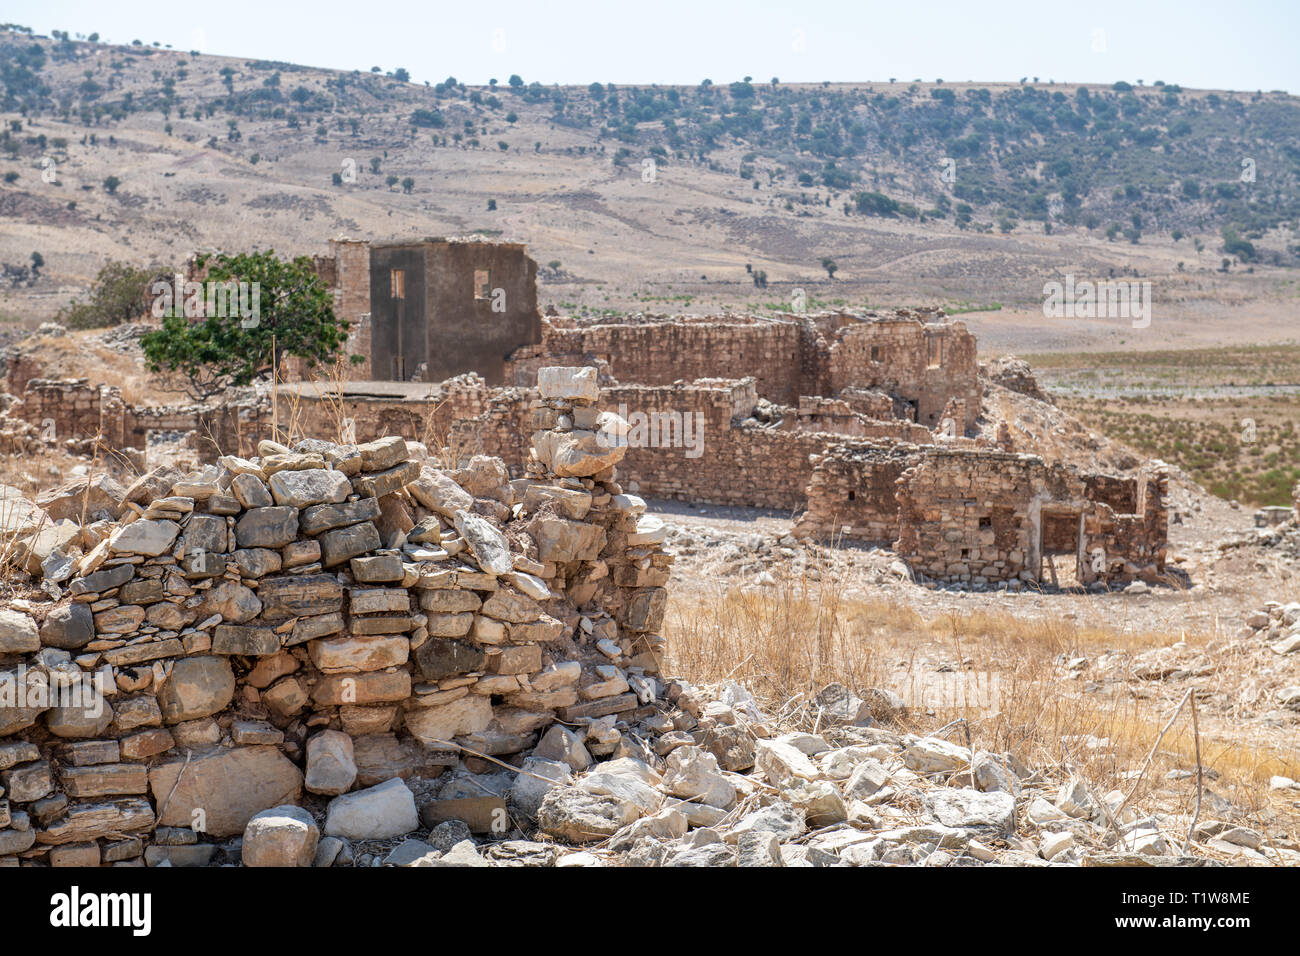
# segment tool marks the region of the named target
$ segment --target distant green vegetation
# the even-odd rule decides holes
[[[1161,399],[1123,398],[1102,403],[1092,399],[1065,399],[1060,402],[1063,409],[1082,420],[1086,425],[1147,455],[1181,467],[1196,481],[1216,496],[1254,506],[1291,505],[1291,491],[1300,479],[1300,434],[1296,433],[1300,415],[1300,396],[1281,395],[1247,399]]]

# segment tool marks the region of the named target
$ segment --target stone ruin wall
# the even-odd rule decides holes
[[[829,346],[828,365],[829,389],[822,394],[835,394],[850,386],[871,386],[895,393],[916,402],[916,422],[931,428],[938,427],[949,399],[958,398],[965,401],[965,419],[957,423],[959,435],[974,427],[981,403],[982,389],[979,381],[975,337],[967,331],[964,323],[923,324],[911,319],[879,319],[872,322],[847,325],[841,329],[838,340]],[[937,367],[930,367],[930,339],[936,342],[940,361]]]
[[[924,450],[918,462],[898,476],[899,532],[895,549],[914,571],[936,581],[973,585],[1016,580],[1039,581],[1042,553],[1074,553],[1079,583],[1157,580],[1164,574],[1168,538],[1167,473],[1162,463],[1156,462],[1137,479],[1078,474],[1062,465],[1049,466],[1035,455],[938,447]]]
[[[701,423],[702,453],[696,457],[666,429],[656,439],[661,447],[628,445],[620,470],[626,484],[644,495],[690,501],[791,510],[803,508],[812,467],[808,459],[844,437],[828,433],[764,427],[743,420],[751,414],[758,400],[754,380],[707,382],[671,386],[614,385],[603,390],[608,410],[681,421],[688,414]],[[535,388],[494,389],[471,380],[462,386],[435,391],[432,399],[410,400],[347,396],[342,402],[301,391],[296,410],[295,426],[305,434],[336,434],[340,414],[354,423],[356,439],[365,440],[380,434],[397,434],[427,443],[435,454],[446,448],[453,462],[477,453],[502,458],[514,474],[521,471],[527,455],[528,438],[535,426],[537,395]],[[909,423],[870,422],[863,433],[879,430],[880,437],[896,438],[929,433]]]
[[[900,508],[900,528],[896,550],[915,572],[938,581],[976,585],[1038,576],[1031,569],[1032,528],[1029,519],[1029,502],[1044,484],[1045,463],[1033,456],[1004,453],[936,450],[899,476],[897,497]]]
[[[735,383],[697,384],[689,386],[617,386],[606,389],[612,411],[623,409],[659,422],[690,416],[699,423],[700,454],[695,458],[683,442],[666,442],[663,427],[657,437],[661,447],[639,447],[630,440],[621,469],[629,486],[638,488],[638,494],[687,501],[788,510],[801,509],[806,499],[805,490],[811,474],[810,455],[823,449],[832,436],[767,428],[742,420],[751,413],[757,400],[756,383],[750,378]]]
[[[1161,464],[1147,470],[1137,479],[1128,480],[1135,486],[1132,497],[1136,513],[1124,513],[1109,504],[1100,502],[1084,513],[1083,544],[1085,557],[1080,566],[1080,580],[1086,584],[1096,580],[1157,580],[1164,574],[1168,545],[1168,510],[1166,499],[1169,475]],[[1094,558],[1099,550],[1104,557],[1104,570],[1098,571]]]
[[[960,433],[974,427],[982,397],[976,358],[976,340],[963,323],[926,323],[919,314],[904,312],[895,317],[861,321],[846,315],[787,316],[767,321],[737,317],[692,321],[681,319],[650,323],[570,328],[544,321],[542,345],[517,350],[507,364],[507,382],[524,387],[535,380],[537,367],[553,364],[596,364],[616,382],[654,386],[741,374],[755,377],[759,396],[780,405],[797,406],[803,396],[837,397],[844,393],[860,404],[867,390],[892,391],[915,405],[916,422],[933,429],[952,398],[964,402]],[[869,417],[893,418],[908,407],[868,400]],[[931,355],[940,359],[937,367],[930,367]]]
[[[119,387],[93,385],[87,380],[59,380],[29,379],[13,414],[42,430],[50,428],[54,442],[83,444],[87,453],[93,452],[96,437],[102,438],[101,451],[128,453],[125,461],[107,453],[103,459],[107,468],[134,468],[137,472],[143,469],[151,432],[189,433],[198,461],[213,462],[222,454],[250,455],[259,440],[270,436],[272,413],[269,403],[253,398],[216,405],[134,406],[123,401]]]
[[[590,401],[555,390],[543,403],[544,449],[530,464],[530,477],[510,482],[499,462],[479,457],[462,471],[445,472],[421,464],[418,447],[394,437],[351,448],[310,440],[291,453],[265,444],[258,459],[223,458],[221,468],[186,477],[158,468],[125,492],[124,517],[83,553],[63,599],[53,604],[18,603],[0,612],[0,865],[204,865],[262,809],[313,800],[327,801],[325,832],[346,835],[347,795],[410,800],[399,778],[432,777],[458,763],[479,773],[532,747],[555,720],[580,731],[593,755],[610,754],[622,736],[613,723],[655,717],[661,626],[671,559],[662,549],[663,527],[614,481],[613,456],[587,455],[559,419]],[[484,820],[477,799],[437,799],[419,808],[425,827],[447,819]],[[85,696],[51,698],[50,687]]]
[[[899,506],[896,496],[898,478],[919,460],[921,449],[914,445],[842,443],[816,457],[807,491],[807,505],[792,531],[797,538],[829,542],[850,541],[892,548],[899,534]]]
[[[655,386],[732,375],[737,370],[755,377],[759,396],[790,405],[807,393],[804,354],[808,346],[805,331],[796,323],[780,321],[759,322],[687,321],[678,320],[639,325],[603,325],[585,328],[561,328],[544,321],[542,345],[516,351],[507,366],[507,382],[517,385],[534,384],[538,365],[593,364],[604,367],[616,382]]]

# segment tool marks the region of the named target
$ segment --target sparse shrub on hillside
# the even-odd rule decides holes
[[[57,321],[69,328],[78,329],[112,326],[134,319],[145,313],[147,306],[147,287],[155,271],[138,268],[126,262],[111,261],[100,269],[86,302],[71,304],[58,312]]]

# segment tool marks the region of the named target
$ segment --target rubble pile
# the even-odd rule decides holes
[[[1292,602],[1284,604],[1271,600],[1258,610],[1246,615],[1241,636],[1265,640],[1272,651],[1282,657],[1300,650],[1300,603]],[[1300,709],[1300,690],[1295,695],[1296,709]]]

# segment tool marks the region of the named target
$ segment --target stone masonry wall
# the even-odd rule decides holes
[[[982,388],[979,382],[975,338],[960,321],[948,324],[924,323],[908,319],[882,319],[844,326],[829,351],[829,380],[832,394],[849,386],[878,387],[916,403],[916,421],[932,429],[938,426],[947,402],[953,398],[965,399],[966,419],[959,425],[962,432],[973,427],[980,408]]]
[[[533,747],[556,719],[565,723],[558,739],[585,741],[592,755],[610,755],[622,736],[613,725],[652,717],[670,558],[661,548],[665,529],[614,480],[621,449],[596,448],[580,425],[595,418],[594,370],[560,369],[542,386],[543,426],[534,436],[527,477],[510,481],[500,460],[478,457],[454,472],[423,464],[399,436],[351,447],[309,439],[290,449],[263,442],[256,458],[223,457],[219,465],[188,476],[160,468],[135,483],[116,506],[124,516],[94,541],[82,535],[67,545],[75,561],[65,597],[53,603],[13,602],[0,615],[0,865],[201,865],[213,860],[223,839],[240,835],[254,814],[313,796],[328,802],[324,832],[356,839],[384,838],[353,811],[363,800],[416,806],[401,778],[434,777],[453,764],[480,771]],[[464,800],[442,797],[418,808],[425,825],[465,817]]]
[[[899,536],[899,504],[896,497],[898,480],[904,471],[918,463],[922,449],[910,444],[846,442],[835,446],[814,460],[812,476],[807,488],[807,507],[796,523],[793,533],[796,537],[831,542],[848,540],[890,547]]]
[[[543,342],[536,351],[543,362],[606,363],[610,374],[620,383],[658,386],[683,381],[740,374],[755,376],[759,396],[791,405],[805,392],[800,354],[808,346],[805,333],[799,324],[781,321],[718,321],[690,322],[679,320],[645,325],[606,325],[583,328],[559,328],[543,322]],[[518,385],[532,384],[528,374],[537,368],[527,348],[507,368],[507,382]]]
[[[1036,580],[1036,570],[1030,563],[1033,530],[1029,518],[1029,502],[1044,486],[1046,469],[1042,460],[1033,456],[984,451],[930,449],[920,461],[899,476],[897,496],[900,507],[900,533],[895,549],[914,571],[937,581],[975,585],[1018,579]]]

